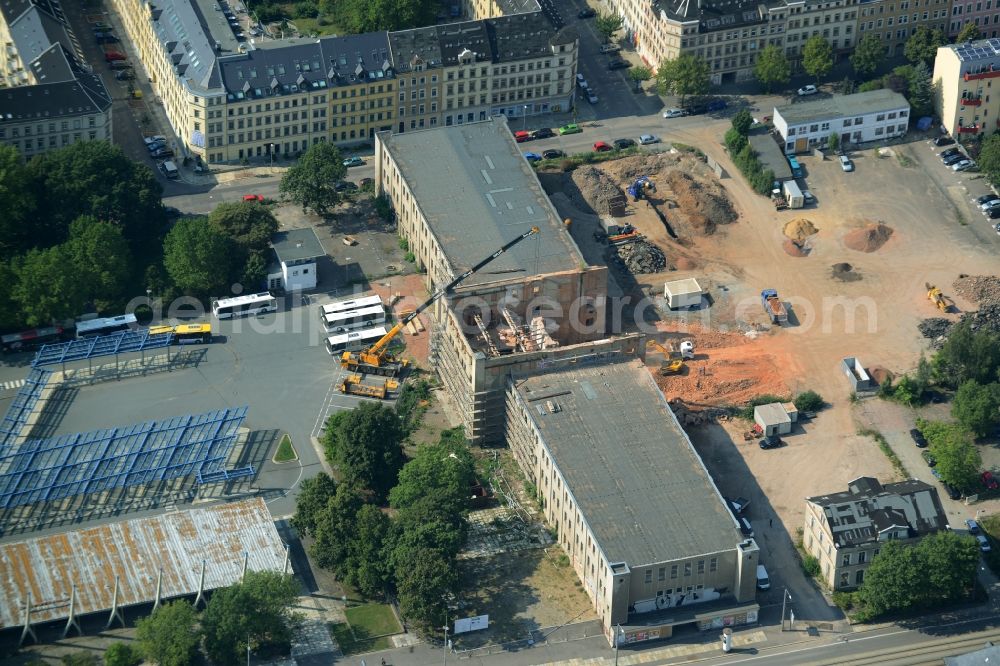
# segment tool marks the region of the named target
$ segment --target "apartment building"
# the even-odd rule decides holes
[[[853,589],[863,584],[865,570],[879,553],[882,545],[890,540],[912,543],[927,535],[947,528],[948,520],[935,488],[917,479],[883,485],[875,478],[861,477],[850,482],[847,491],[808,498],[806,504],[803,547],[819,560],[824,579],[832,590]]]
[[[849,95],[839,95],[775,107],[772,117],[775,129],[787,154],[802,153],[827,140],[831,133],[837,133],[843,145],[855,145],[904,136],[907,132],[910,118],[910,105],[902,95],[887,89],[882,89]]]
[[[529,13],[538,12],[542,10],[538,0],[463,0],[461,7],[464,16],[474,20],[478,20],[522,13]]]
[[[800,67],[802,50],[806,41],[814,36],[821,36],[829,42],[836,55],[850,53],[856,44],[859,7],[861,3],[857,0],[838,0],[828,1],[804,0],[785,0],[788,13],[785,30],[785,52],[794,67]]]
[[[574,364],[512,377],[508,388],[506,441],[528,481],[535,487],[546,520],[578,575],[611,645],[620,626],[619,641],[626,644],[672,637],[675,628],[688,625],[704,630],[757,623],[755,571],[761,557],[755,540],[743,536],[703,463],[642,361],[622,355],[579,359]]]
[[[950,7],[950,19],[948,35],[954,39],[966,24],[972,23],[979,27],[981,36],[985,38],[996,38],[1000,29],[1000,3],[996,0],[952,0]]]
[[[874,34],[884,41],[888,57],[903,55],[906,40],[922,25],[931,30],[940,30],[946,34],[949,29],[949,12],[951,8],[951,0],[874,0],[869,2],[862,1],[859,6],[860,12],[858,19],[858,40],[869,34]]]
[[[26,158],[79,141],[90,140],[110,140],[112,129],[111,96],[101,80],[79,57],[78,44],[57,3],[46,0],[0,0],[0,106],[0,141],[13,146]]]
[[[932,81],[935,94],[935,109],[941,119],[942,125],[955,137],[962,135],[990,134],[1000,129],[1000,75],[1000,38],[990,38],[969,43],[947,45],[939,48],[936,56]],[[998,91],[992,91],[992,82],[998,80]]]

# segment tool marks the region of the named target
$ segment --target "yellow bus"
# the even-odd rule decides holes
[[[195,324],[182,324],[174,326],[166,325],[151,326],[148,330],[150,335],[170,333],[174,333],[173,342],[176,344],[187,344],[210,343],[213,338],[212,329],[210,323],[199,323]]]

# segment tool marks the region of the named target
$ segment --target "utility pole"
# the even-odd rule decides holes
[[[446,621],[443,627],[444,634],[443,655],[443,665],[446,666],[447,662],[448,642],[448,626],[447,611],[446,614]]]
[[[617,624],[615,630],[615,666],[618,666],[618,662],[619,648],[621,641],[622,636],[622,632],[620,624]]]
[[[784,632],[785,630],[786,604],[786,601],[792,601],[792,597],[788,592],[786,586],[783,590],[782,610],[781,617],[781,631]]]

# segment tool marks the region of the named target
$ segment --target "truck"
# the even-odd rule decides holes
[[[804,205],[804,196],[797,184],[794,180],[788,180],[783,183],[783,190],[788,206],[793,209],[802,208]]]
[[[787,158],[792,174],[794,178],[800,178],[803,176],[803,172],[801,166],[797,160],[794,156],[789,156]]]
[[[780,299],[775,289],[764,289],[761,293],[761,299],[764,310],[769,316],[773,324],[782,324],[788,321],[787,311],[783,303]]]

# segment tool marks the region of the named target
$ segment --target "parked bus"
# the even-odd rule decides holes
[[[326,315],[322,320],[327,333],[340,333],[361,328],[366,328],[385,323],[386,319],[385,311],[383,305],[378,305],[358,310],[354,310]]]
[[[350,332],[329,337],[326,341],[326,345],[328,352],[332,355],[336,356],[345,351],[358,351],[372,345],[387,334],[385,327],[374,327],[374,328]]]
[[[62,327],[57,326],[29,330],[0,336],[0,348],[5,353],[33,351],[46,344],[61,342],[65,338],[66,332]]]
[[[163,325],[153,326],[149,328],[149,334],[153,335],[169,333],[173,333],[172,343],[177,344],[185,344],[210,343],[213,337],[211,325],[207,323],[196,323],[198,324]]]
[[[218,319],[222,319],[259,314],[277,311],[277,301],[269,292],[256,293],[258,294],[243,295],[231,298],[214,300],[212,304],[213,312]]]
[[[335,302],[323,305],[319,307],[320,315],[321,320],[328,315],[354,310],[362,309],[378,305],[382,305],[382,298],[378,295]]]
[[[137,321],[134,314],[125,314],[120,316],[104,318],[97,318],[85,321],[78,321],[76,324],[76,338],[84,338],[111,334],[117,332],[129,330]]]
[[[803,172],[801,166],[797,160],[794,156],[788,156],[788,162],[794,178],[799,178],[803,177]]]

